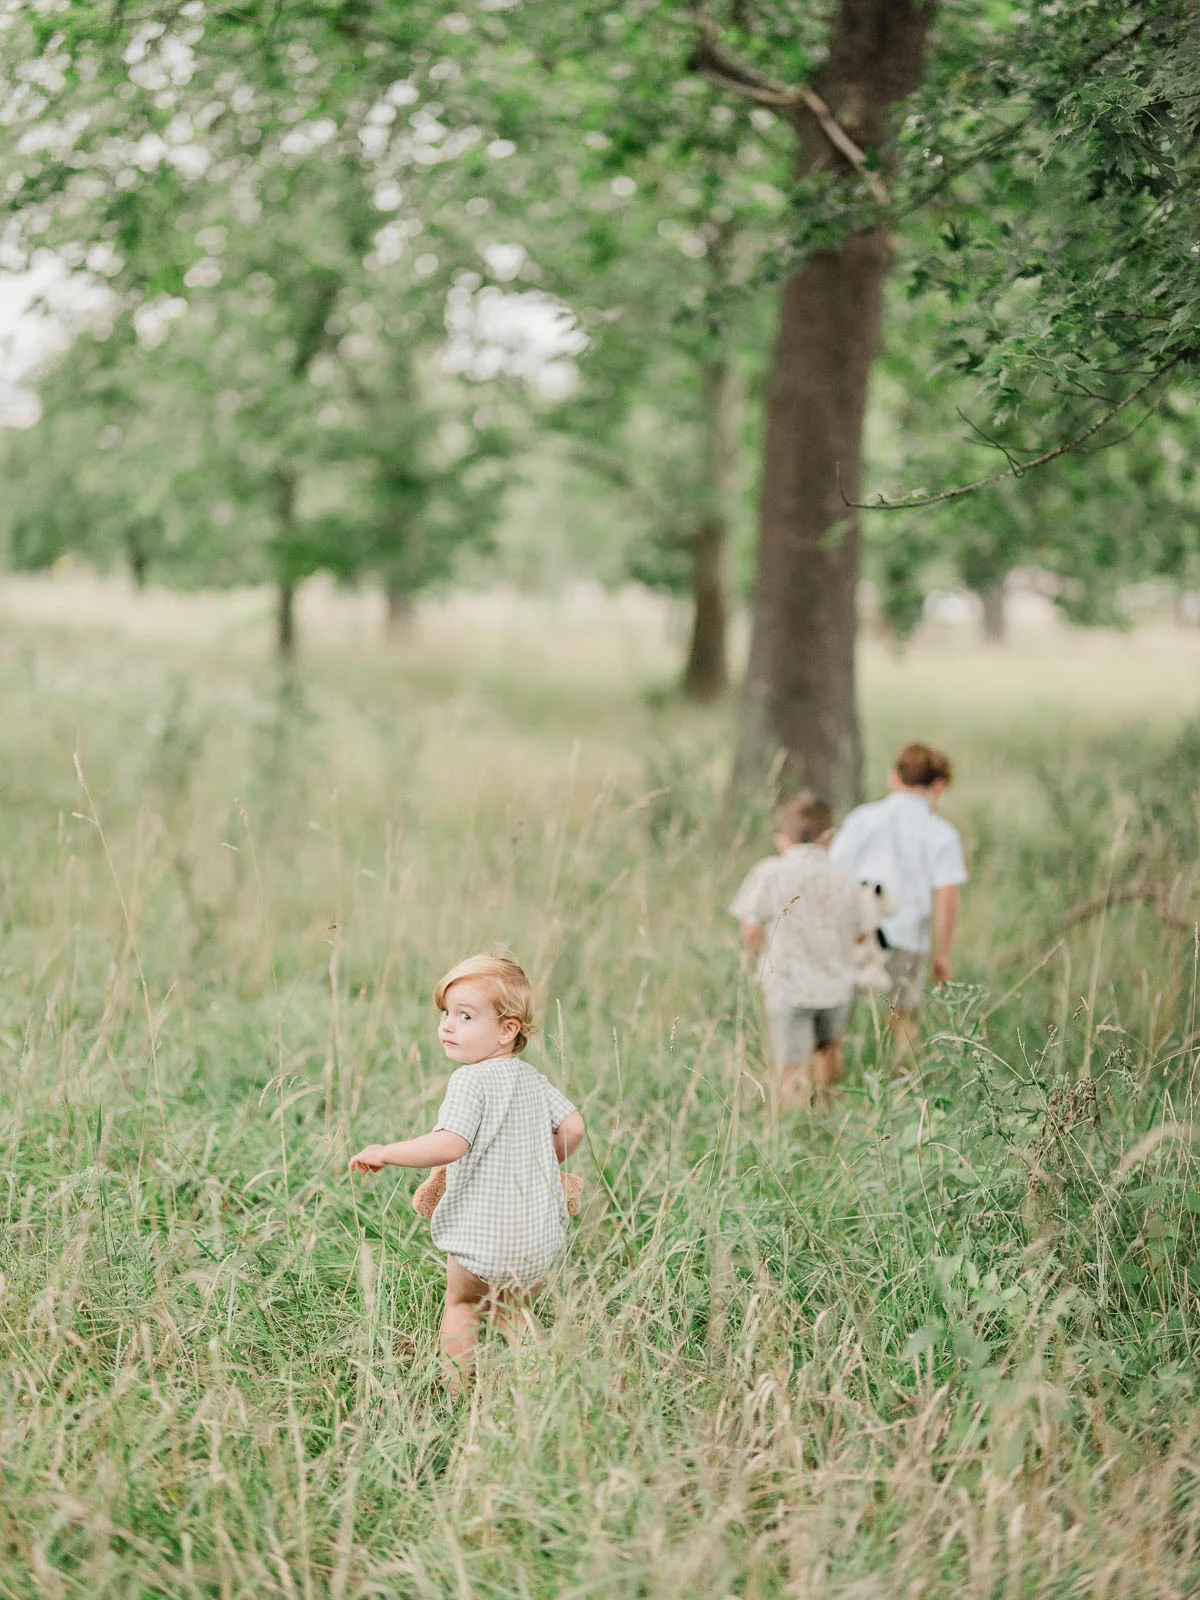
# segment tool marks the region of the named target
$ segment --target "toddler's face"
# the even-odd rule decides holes
[[[498,1055],[511,1054],[514,1040],[519,1029],[515,1018],[500,1019],[486,986],[469,979],[461,979],[450,986],[445,995],[446,1006],[438,1030],[438,1037],[448,1059],[464,1064],[473,1064]]]

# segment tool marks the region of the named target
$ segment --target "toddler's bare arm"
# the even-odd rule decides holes
[[[553,1132],[552,1137],[557,1159],[561,1165],[578,1147],[583,1138],[585,1125],[582,1117],[578,1111],[573,1111]]]
[[[377,1144],[367,1146],[350,1160],[350,1171],[375,1172],[388,1165],[412,1168],[422,1168],[446,1165],[459,1159],[469,1151],[471,1145],[465,1138],[448,1130],[440,1129],[423,1136],[387,1145]]]

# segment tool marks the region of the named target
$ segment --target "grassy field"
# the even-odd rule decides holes
[[[5,582],[0,588],[0,1155],[0,1596],[458,1600],[1021,1597],[1175,1600],[1200,1593],[1200,1161],[1195,1143],[1200,822],[1200,640],[1169,629],[1115,637],[1030,634],[1002,653],[932,636],[902,659],[864,648],[865,718],[873,784],[902,737],[945,743],[961,771],[947,803],[972,859],[956,987],[930,1006],[916,1060],[891,1074],[869,1006],[855,1014],[845,1103],[831,1116],[773,1126],[763,1109],[760,1029],[724,905],[764,836],[719,826],[729,713],[695,713],[668,697],[673,648],[656,612],[460,602],[426,614],[410,647],[391,654],[371,641],[364,601],[336,600],[310,615],[297,677],[283,686],[266,656],[262,597],[132,599],[111,589]],[[473,1396],[455,1407],[435,1382],[441,1263],[408,1203],[413,1177],[348,1180],[344,1161],[363,1142],[427,1128],[444,1080],[427,991],[446,964],[494,942],[511,946],[536,980],[543,1031],[532,1053],[585,1109],[585,1208],[544,1308],[541,1347],[487,1346]]]

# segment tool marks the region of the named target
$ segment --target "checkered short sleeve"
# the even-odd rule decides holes
[[[452,1131],[473,1145],[478,1133],[484,1110],[484,1097],[477,1075],[465,1068],[460,1068],[450,1076],[434,1130]]]
[[[576,1111],[574,1104],[555,1086],[543,1077],[542,1081],[545,1085],[551,1120],[550,1126],[552,1131],[556,1130],[566,1119]]]

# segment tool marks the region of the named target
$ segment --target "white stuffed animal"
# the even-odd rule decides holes
[[[879,930],[883,921],[897,914],[900,908],[898,903],[882,885],[864,881],[860,886],[862,901],[863,923],[872,930],[858,940],[855,951],[855,987],[862,991],[889,991],[892,987],[892,978],[888,971],[885,958],[886,947],[882,942]]]

